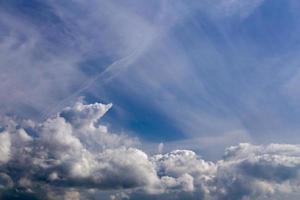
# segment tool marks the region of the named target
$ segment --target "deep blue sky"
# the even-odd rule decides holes
[[[207,148],[212,150],[216,144],[221,147],[246,141],[256,143],[279,142],[297,143],[300,125],[299,92],[300,77],[299,42],[300,37],[299,2],[295,0],[263,0],[245,1],[241,0],[165,1],[92,1],[88,3],[84,1],[77,1],[2,0],[0,4],[0,50],[1,54],[0,65],[2,83],[0,87],[0,112],[25,117],[43,119],[75,101],[82,95],[88,103],[97,101],[114,104],[112,110],[104,117],[104,121],[115,131],[136,135],[147,143],[156,143],[163,142],[171,148],[179,146],[195,149]]]

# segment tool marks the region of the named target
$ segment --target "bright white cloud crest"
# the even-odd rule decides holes
[[[53,195],[53,188],[60,188],[60,191],[65,191],[61,198],[80,194],[84,196],[95,194],[100,191],[109,190],[113,193],[120,190],[126,193],[111,195],[111,199],[122,198],[130,198],[134,199],[137,194],[141,195],[145,198],[160,196],[167,199],[185,198],[190,199],[237,199],[260,198],[279,193],[293,193],[300,190],[300,146],[296,145],[274,144],[263,146],[257,146],[249,144],[241,144],[227,149],[223,159],[216,162],[209,162],[202,159],[193,151],[185,150],[176,150],[169,153],[150,156],[136,148],[137,140],[124,135],[119,135],[108,132],[107,127],[98,123],[102,116],[109,110],[111,106],[98,103],[88,105],[78,102],[72,107],[67,107],[63,111],[41,123],[36,123],[32,121],[24,121],[18,122],[7,117],[2,118],[2,131],[0,135],[0,188],[3,195],[13,191],[17,188],[33,194],[38,194],[43,190],[47,191],[48,197]]]

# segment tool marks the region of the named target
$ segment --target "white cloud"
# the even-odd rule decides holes
[[[245,143],[227,148],[223,159],[216,162],[211,162],[201,159],[195,152],[187,150],[176,150],[169,153],[150,156],[133,146],[137,141],[128,137],[111,133],[99,121],[111,106],[98,103],[88,105],[78,102],[74,106],[66,108],[61,112],[42,123],[36,123],[28,121],[18,122],[6,117],[2,122],[4,129],[0,135],[1,139],[0,190],[5,191],[15,187],[21,187],[29,191],[44,190],[50,194],[61,196],[67,199],[80,198],[79,194],[86,196],[93,195],[88,190],[102,191],[106,189],[113,189],[117,193],[109,195],[111,199],[134,198],[137,193],[145,198],[150,197],[157,197],[161,199],[168,197],[193,199],[197,197],[201,199],[232,199],[263,198],[278,194],[293,194],[300,190],[300,145],[278,144],[272,144],[265,146],[252,145]]]
[[[9,133],[5,132],[0,134],[0,163],[6,163],[10,158],[10,150],[11,144],[10,137]]]
[[[195,64],[179,40],[189,39],[200,48],[195,54],[202,59],[196,61],[196,65],[217,66],[211,70],[222,71],[223,57],[206,34],[205,25],[194,19],[194,13],[189,6],[181,2],[164,1],[149,12],[148,4],[136,8],[113,2],[93,1],[89,5],[83,1],[73,1],[72,6],[53,1],[47,1],[47,5],[63,26],[58,28],[55,23],[45,23],[47,27],[57,27],[52,30],[45,30],[27,18],[5,9],[1,9],[1,55],[0,94],[1,100],[0,113],[10,111],[24,113],[30,116],[28,110],[39,113],[47,110],[52,114],[53,105],[60,107],[61,100],[74,98],[91,83],[85,73],[79,70],[79,63],[90,57],[106,56],[115,60],[105,74],[99,78],[109,79],[124,66],[150,54],[150,61],[138,65],[130,79],[126,76],[125,81],[132,81],[123,87],[136,93],[141,90],[144,96],[150,96],[157,100],[155,107],[176,122],[181,129],[194,135],[199,133],[199,123],[203,128],[214,126],[212,136],[186,140],[185,147],[210,145],[217,149],[222,144],[230,145],[234,141],[250,141],[249,137],[238,117],[232,116],[232,111],[210,95],[196,70],[187,68]],[[110,199],[134,198],[135,193],[163,198],[176,199],[188,193],[187,199],[230,199],[265,198],[280,193],[289,194],[299,191],[299,164],[300,150],[298,145],[276,144],[262,146],[243,144],[228,148],[223,159],[216,162],[205,161],[193,151],[178,150],[152,156],[135,147],[138,139],[111,133],[99,121],[111,106],[97,103],[89,105],[78,102],[74,106],[66,108],[58,114],[41,123],[34,121],[22,121],[4,117],[2,121],[4,130],[0,134],[0,192],[14,188],[23,188],[30,192],[45,188],[49,195],[54,189],[63,190],[63,199],[79,199],[79,191],[114,189]],[[244,19],[261,4],[262,0],[247,1],[241,0],[215,0],[212,7],[201,7],[221,19],[227,16],[239,16]],[[184,27],[185,37],[177,37],[167,31],[174,23],[183,22],[188,15],[194,27]],[[54,44],[45,37],[44,33],[53,31],[60,35],[60,41]],[[291,94],[297,89],[296,76],[287,85]],[[213,111],[224,110],[222,117],[212,115],[206,107],[215,107]],[[232,76],[223,76],[213,76],[221,84]],[[158,146],[158,152],[166,151],[168,143]],[[229,134],[216,135],[221,130],[227,129]],[[202,107],[198,105],[200,97],[206,104]],[[140,84],[135,81],[137,77],[144,81]],[[193,40],[191,33],[195,33],[197,39]],[[187,98],[178,101],[182,95]],[[64,45],[56,45],[62,41]],[[234,47],[240,51],[239,45]],[[60,30],[66,31],[64,35]]]

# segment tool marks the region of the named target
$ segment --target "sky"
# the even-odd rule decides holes
[[[71,0],[67,1],[53,0],[0,0],[0,198],[5,199],[140,199],[201,199],[205,200],[224,199],[300,199],[300,139],[298,135],[300,128],[300,58],[300,2],[296,0],[152,0]]]

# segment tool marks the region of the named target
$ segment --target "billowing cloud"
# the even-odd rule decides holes
[[[246,143],[227,148],[224,155],[223,159],[215,162],[205,161],[193,151],[187,150],[176,150],[165,154],[149,155],[136,147],[138,141],[134,138],[109,132],[106,126],[101,124],[101,117],[111,108],[111,104],[106,105],[99,103],[86,105],[82,102],[77,102],[74,106],[65,108],[61,112],[41,123],[28,120],[13,119],[8,117],[3,117],[1,121],[2,132],[0,134],[0,189],[2,199],[8,199],[14,196],[33,196],[38,199],[72,199],[89,198],[107,190],[110,195],[106,198],[115,199],[147,199],[151,198],[164,199],[247,199],[266,198],[278,194],[293,194],[300,190],[300,145],[272,144],[264,146],[252,145]]]
[[[2,133],[0,136],[1,145],[0,148],[0,163],[5,163],[9,160],[10,148],[11,144],[10,139],[10,135],[7,133]]]

